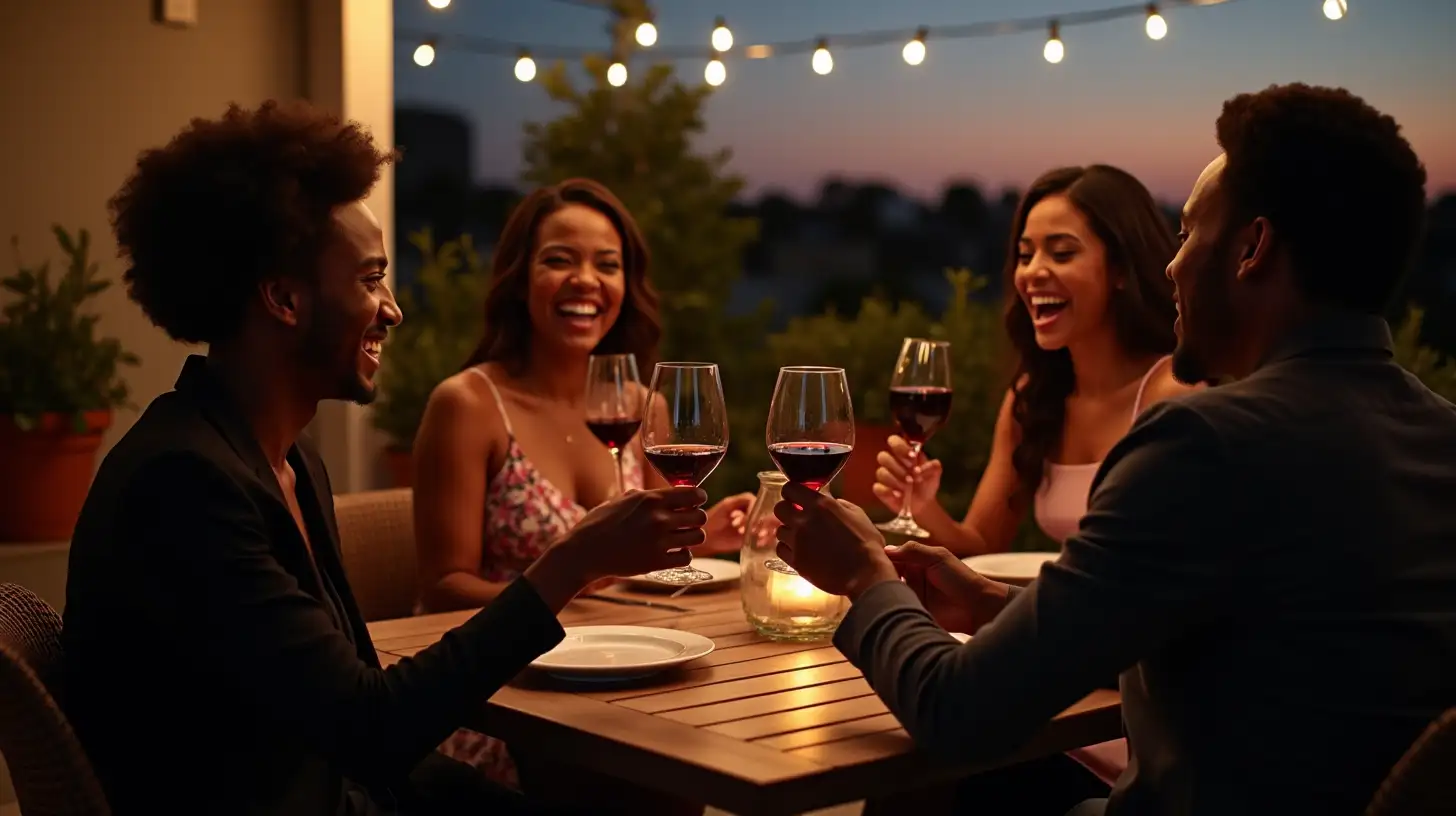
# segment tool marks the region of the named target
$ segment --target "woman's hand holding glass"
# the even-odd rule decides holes
[[[873,494],[889,509],[897,513],[901,512],[908,485],[911,513],[920,514],[923,508],[936,501],[943,468],[940,460],[926,460],[922,454],[912,454],[910,446],[901,436],[891,435],[888,441],[888,449],[877,454],[876,482],[872,487]]]

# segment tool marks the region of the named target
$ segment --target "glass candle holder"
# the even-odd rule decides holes
[[[823,592],[799,575],[790,575],[768,569],[764,563],[776,556],[776,532],[780,524],[772,511],[781,498],[781,490],[787,479],[780,471],[763,471],[758,474],[760,488],[747,517],[745,537],[740,558],[741,575],[740,585],[743,607],[748,620],[759,633],[772,639],[791,641],[820,641],[830,638],[848,611],[848,598]]]

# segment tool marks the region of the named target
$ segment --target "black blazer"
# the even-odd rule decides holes
[[[66,668],[65,705],[117,814],[177,812],[327,814],[342,811],[346,778],[386,804],[412,768],[493,692],[564,636],[553,614],[528,583],[519,580],[486,609],[415,657],[382,670],[342,568],[329,480],[320,458],[303,440],[288,455],[298,479],[297,496],[317,561],[317,573],[270,467],[245,423],[201,357],[190,357],[173,391],[157,398],[102,462],[72,540],[63,636]]]
[[[1329,315],[1294,331],[1254,374],[1240,381],[1176,398],[1150,408],[1106,457],[1094,482],[1089,509],[1055,561],[964,647],[935,625],[906,585],[887,581],[861,594],[834,638],[922,747],[947,759],[982,761],[1007,755],[1110,674],[1119,673],[1131,764],[1111,794],[1108,815],[1361,814],[1390,768],[1430,722],[1456,700],[1456,409],[1395,363],[1385,321],[1365,315]]]

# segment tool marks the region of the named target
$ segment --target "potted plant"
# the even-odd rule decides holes
[[[432,390],[442,381],[460,371],[482,334],[484,294],[489,274],[487,263],[475,249],[469,234],[436,246],[431,230],[425,229],[410,236],[410,243],[420,251],[424,261],[412,286],[402,289],[397,296],[406,319],[392,331],[379,376],[380,394],[372,413],[373,424],[390,438],[384,456],[394,486],[410,486],[411,447]]]
[[[90,236],[83,228],[75,239],[59,225],[52,229],[69,262],[64,272],[52,283],[48,261],[29,269],[20,261],[18,237],[12,239],[18,272],[0,280],[11,300],[0,311],[0,358],[6,362],[0,369],[0,449],[5,451],[4,467],[0,469],[0,541],[55,541],[69,538],[89,487],[103,434],[111,423],[113,408],[128,405],[128,388],[117,369],[139,361],[114,338],[96,336],[97,315],[83,311],[88,302],[111,285],[111,281],[97,278],[98,265],[89,260]]]

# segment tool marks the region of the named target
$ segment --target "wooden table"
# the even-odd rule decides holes
[[[676,672],[612,688],[554,681],[529,669],[490,699],[476,727],[512,743],[548,747],[553,759],[740,814],[788,814],[931,786],[973,769],[934,765],[915,751],[911,741],[853,665],[829,643],[778,643],[759,636],[745,618],[736,589],[673,598],[614,590],[609,594],[656,601],[693,609],[690,614],[578,598],[560,616],[563,626],[636,624],[691,631],[714,639],[716,651]],[[1121,737],[1121,707],[1118,693],[1100,690],[1060,715],[1005,765]],[[369,629],[383,661],[390,664],[421,650],[474,613],[461,612],[376,622]]]

